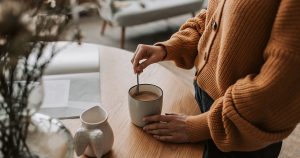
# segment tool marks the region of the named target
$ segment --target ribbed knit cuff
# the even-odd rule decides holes
[[[163,48],[165,53],[164,57],[160,60],[163,61],[166,59],[168,52],[165,46],[164,45],[157,43],[159,44],[155,44],[155,46],[159,46]]]
[[[187,128],[190,142],[197,142],[209,139],[211,138],[207,120],[208,112],[195,116],[188,116],[187,120],[188,130]]]
[[[174,60],[175,58],[175,52],[181,49],[180,45],[181,41],[178,38],[174,37],[168,40],[163,42],[159,42],[153,45],[157,46],[161,46],[165,49],[167,54],[166,55],[163,60]]]

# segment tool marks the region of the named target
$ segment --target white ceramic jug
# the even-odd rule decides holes
[[[74,137],[75,149],[77,155],[79,156],[83,154],[87,156],[100,158],[111,150],[114,141],[113,132],[107,120],[108,116],[107,112],[101,107],[99,106],[95,106],[85,111],[81,114],[80,119],[82,123],[82,126],[76,132]]]

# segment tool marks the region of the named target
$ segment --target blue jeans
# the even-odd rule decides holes
[[[281,149],[282,143],[281,141],[277,143],[272,144],[262,149],[256,151],[246,152],[233,151],[231,152],[223,152],[218,149],[214,143],[211,139],[204,142],[204,147],[203,158],[277,158],[279,154]],[[195,94],[195,98],[199,106],[202,113],[209,111],[210,108],[214,101],[209,95],[198,86],[196,81],[194,81]]]

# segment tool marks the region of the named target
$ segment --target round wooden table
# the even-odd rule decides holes
[[[195,157],[202,157],[203,146],[201,143],[195,144],[190,143],[184,144],[177,144],[161,142],[154,139],[153,137],[131,123],[128,108],[128,89],[136,84],[136,77],[132,69],[132,65],[130,61],[132,57],[133,53],[123,50],[99,45],[100,69],[100,82],[101,104],[109,113],[109,117],[108,121],[112,128],[114,133],[114,144],[111,152],[103,157],[122,158],[131,158],[135,157],[140,158],[162,158],[167,157],[176,158],[174,157],[182,158],[186,157],[190,158]],[[162,88],[164,92],[163,105],[162,113],[181,113],[189,115],[195,115],[200,113],[198,106],[190,89],[172,73],[158,64],[154,64],[147,67],[140,76],[140,82],[154,84]],[[79,119],[70,119],[62,121],[73,134],[81,124]]]

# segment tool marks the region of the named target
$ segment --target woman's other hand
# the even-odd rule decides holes
[[[134,74],[135,73],[140,73],[149,65],[160,61],[163,60],[166,55],[165,49],[161,46],[146,45],[140,44],[139,44],[131,61],[133,65]],[[140,63],[141,59],[142,61],[143,59],[147,59],[146,60]]]
[[[182,143],[189,142],[189,138],[187,132],[187,126],[186,122],[187,116],[185,115],[174,114],[168,115],[156,115],[145,117],[144,120],[147,124],[147,125],[143,127],[143,130],[149,134],[152,134],[155,139],[162,141],[176,143]]]

